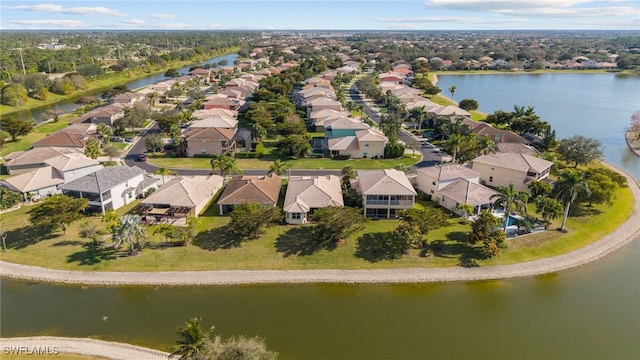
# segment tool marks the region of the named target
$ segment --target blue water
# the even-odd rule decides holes
[[[537,114],[544,120],[549,122],[555,130],[559,139],[577,135],[583,135],[600,140],[604,147],[606,161],[627,171],[640,180],[640,159],[629,150],[623,135],[630,125],[630,118],[633,113],[640,110],[640,77],[607,73],[545,73],[543,74],[441,75],[437,85],[443,90],[443,95],[451,97],[446,90],[452,85],[456,86],[454,100],[459,101],[466,98],[474,99],[479,102],[479,110],[488,114],[497,110],[512,111],[514,105],[525,106],[533,106]]]

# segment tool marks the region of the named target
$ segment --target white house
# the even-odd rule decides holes
[[[309,214],[313,212],[313,210],[329,206],[344,206],[340,180],[336,175],[328,175],[326,176],[302,177],[290,177],[288,184],[283,209],[286,215],[286,222],[290,224],[303,224],[307,222]]]
[[[87,198],[89,202],[89,208],[98,209],[104,214],[107,210],[111,209],[115,210],[130,203],[151,188],[157,188],[156,180],[150,177],[145,177],[145,171],[137,167],[112,166],[104,168],[94,173],[84,176],[65,184],[58,186],[63,194],[77,198]]]
[[[353,183],[354,188],[362,195],[365,216],[376,218],[393,218],[398,210],[407,209],[412,208],[417,194],[404,172],[393,169],[386,169],[382,170],[363,170],[357,171],[357,181]]]

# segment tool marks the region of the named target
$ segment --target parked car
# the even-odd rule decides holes
[[[130,143],[133,142],[134,139],[131,137],[126,137],[125,139],[125,143],[126,142]]]
[[[147,159],[147,158],[146,154],[140,154],[138,158],[139,161],[146,161]]]
[[[126,140],[121,136],[112,136],[110,139],[111,142],[123,142]]]

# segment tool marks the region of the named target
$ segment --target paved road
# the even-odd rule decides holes
[[[371,101],[365,100],[358,90],[355,83],[349,88],[349,96],[354,103],[364,105],[364,113],[373,121],[378,124],[380,124],[380,116],[378,112],[374,110]],[[434,166],[442,163],[442,153],[435,148],[429,147],[423,147],[419,150],[422,154],[422,160],[413,166],[417,168]],[[420,142],[425,140],[416,137],[407,131],[401,131],[399,135],[399,139],[406,144],[409,144],[415,141]]]

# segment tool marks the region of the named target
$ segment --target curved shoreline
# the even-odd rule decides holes
[[[380,283],[418,283],[493,280],[534,276],[566,270],[598,260],[632,241],[640,236],[640,184],[635,178],[621,170],[604,163],[607,166],[622,173],[626,177],[635,200],[634,208],[628,220],[619,227],[599,240],[575,251],[562,255],[516,264],[468,268],[457,267],[435,268],[415,268],[368,270],[231,270],[193,271],[143,272],[97,272],[58,270],[0,261],[0,277],[31,281],[110,286],[133,285],[187,286],[194,285],[229,285],[262,284],[343,283],[349,284]]]
[[[158,350],[122,343],[98,340],[89,338],[56,337],[44,336],[38,336],[36,337],[28,337],[0,338],[0,344],[4,354],[10,354],[6,351],[14,351],[11,353],[27,355],[39,355],[55,357],[56,353],[67,353],[91,356],[97,356],[111,359],[120,360],[141,359],[158,360],[162,359],[166,360],[170,354]]]
[[[640,131],[636,131],[628,130],[625,133],[625,139],[627,144],[631,151],[632,151],[638,156],[640,156],[640,138],[637,137],[640,136]]]

